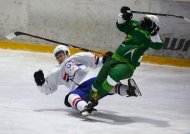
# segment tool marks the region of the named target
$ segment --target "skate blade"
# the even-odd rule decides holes
[[[85,111],[86,112],[82,112],[81,115],[82,117],[86,117],[91,115],[89,112]]]
[[[95,110],[90,113],[87,111],[82,112],[81,115],[83,117],[85,117],[97,114],[97,111]]]

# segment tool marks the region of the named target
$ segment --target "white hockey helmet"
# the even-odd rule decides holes
[[[152,34],[150,35],[153,36],[157,34],[160,28],[159,27],[159,20],[157,16],[153,15],[145,15],[145,16],[141,18],[139,27],[148,31]]]
[[[53,51],[55,58],[59,53],[63,52],[61,53],[65,53],[63,54],[69,56],[70,55],[70,51],[68,47],[67,46],[59,45],[53,50],[55,51]]]
[[[157,16],[153,15],[145,15],[144,17],[148,18],[158,26],[159,26],[159,18]]]

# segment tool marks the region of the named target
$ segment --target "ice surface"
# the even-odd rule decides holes
[[[35,85],[33,77],[34,70],[43,69],[46,75],[47,71],[57,64],[52,54],[26,52],[20,51],[4,50],[0,49],[0,134],[82,134],[151,134],[190,134],[190,68],[179,68],[166,66],[146,64],[142,64],[136,71],[133,78],[135,79],[143,95],[142,97],[130,97],[128,98],[117,95],[107,97],[101,100],[97,108],[99,113],[90,119],[81,118],[78,112],[64,105],[64,97],[68,91],[63,85],[52,95],[44,95],[39,92]],[[97,72],[96,70],[88,76],[94,76]]]

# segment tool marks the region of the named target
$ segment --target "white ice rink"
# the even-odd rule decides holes
[[[44,95],[39,92],[34,83],[33,74],[36,70],[41,69],[47,74],[48,70],[57,64],[52,54],[36,53],[19,51],[5,50],[0,49],[0,134],[190,134],[190,68],[179,68],[166,66],[147,64],[142,64],[136,71],[133,78],[135,79],[143,95],[142,97],[132,97],[128,98],[119,96],[120,95],[109,96],[101,100],[97,108],[99,112],[91,119],[82,118],[78,112],[64,105],[64,97],[68,91],[67,89],[62,86],[52,95]]]

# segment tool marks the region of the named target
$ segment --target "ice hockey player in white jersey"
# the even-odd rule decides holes
[[[97,67],[102,65],[102,58],[97,57],[93,54],[89,52],[83,52],[77,53],[71,56],[70,57],[70,52],[67,46],[58,45],[54,50],[54,54],[59,64],[59,65],[52,69],[50,71],[45,78],[42,70],[40,70],[34,73],[34,78],[36,83],[38,87],[41,92],[47,95],[52,93],[56,91],[59,85],[63,85],[67,87],[71,91],[77,88],[81,83],[87,74],[88,72],[88,68],[97,68]]]
[[[42,93],[47,95],[50,94],[54,93],[57,89],[59,85],[63,85],[70,89],[68,94],[66,95],[65,100],[65,105],[69,107],[71,107],[78,110],[82,113],[83,116],[87,116],[92,114],[97,110],[92,107],[87,110],[84,110],[87,108],[89,100],[89,94],[92,88],[91,89],[93,81],[97,78],[91,78],[86,81],[83,82],[83,80],[87,74],[88,72],[88,67],[93,68],[97,68],[98,66],[102,66],[102,64],[109,58],[106,56],[100,58],[91,53],[87,52],[81,52],[70,56],[70,52],[68,48],[64,46],[60,45],[54,49],[54,54],[59,64],[59,65],[52,69],[46,77],[45,78],[42,70],[40,70],[34,73],[34,78],[38,88]],[[107,94],[112,94],[117,93],[121,95],[121,96],[128,95],[126,91],[130,92],[128,86],[120,84],[119,84],[109,93]],[[110,55],[113,53],[109,52],[106,54]]]

